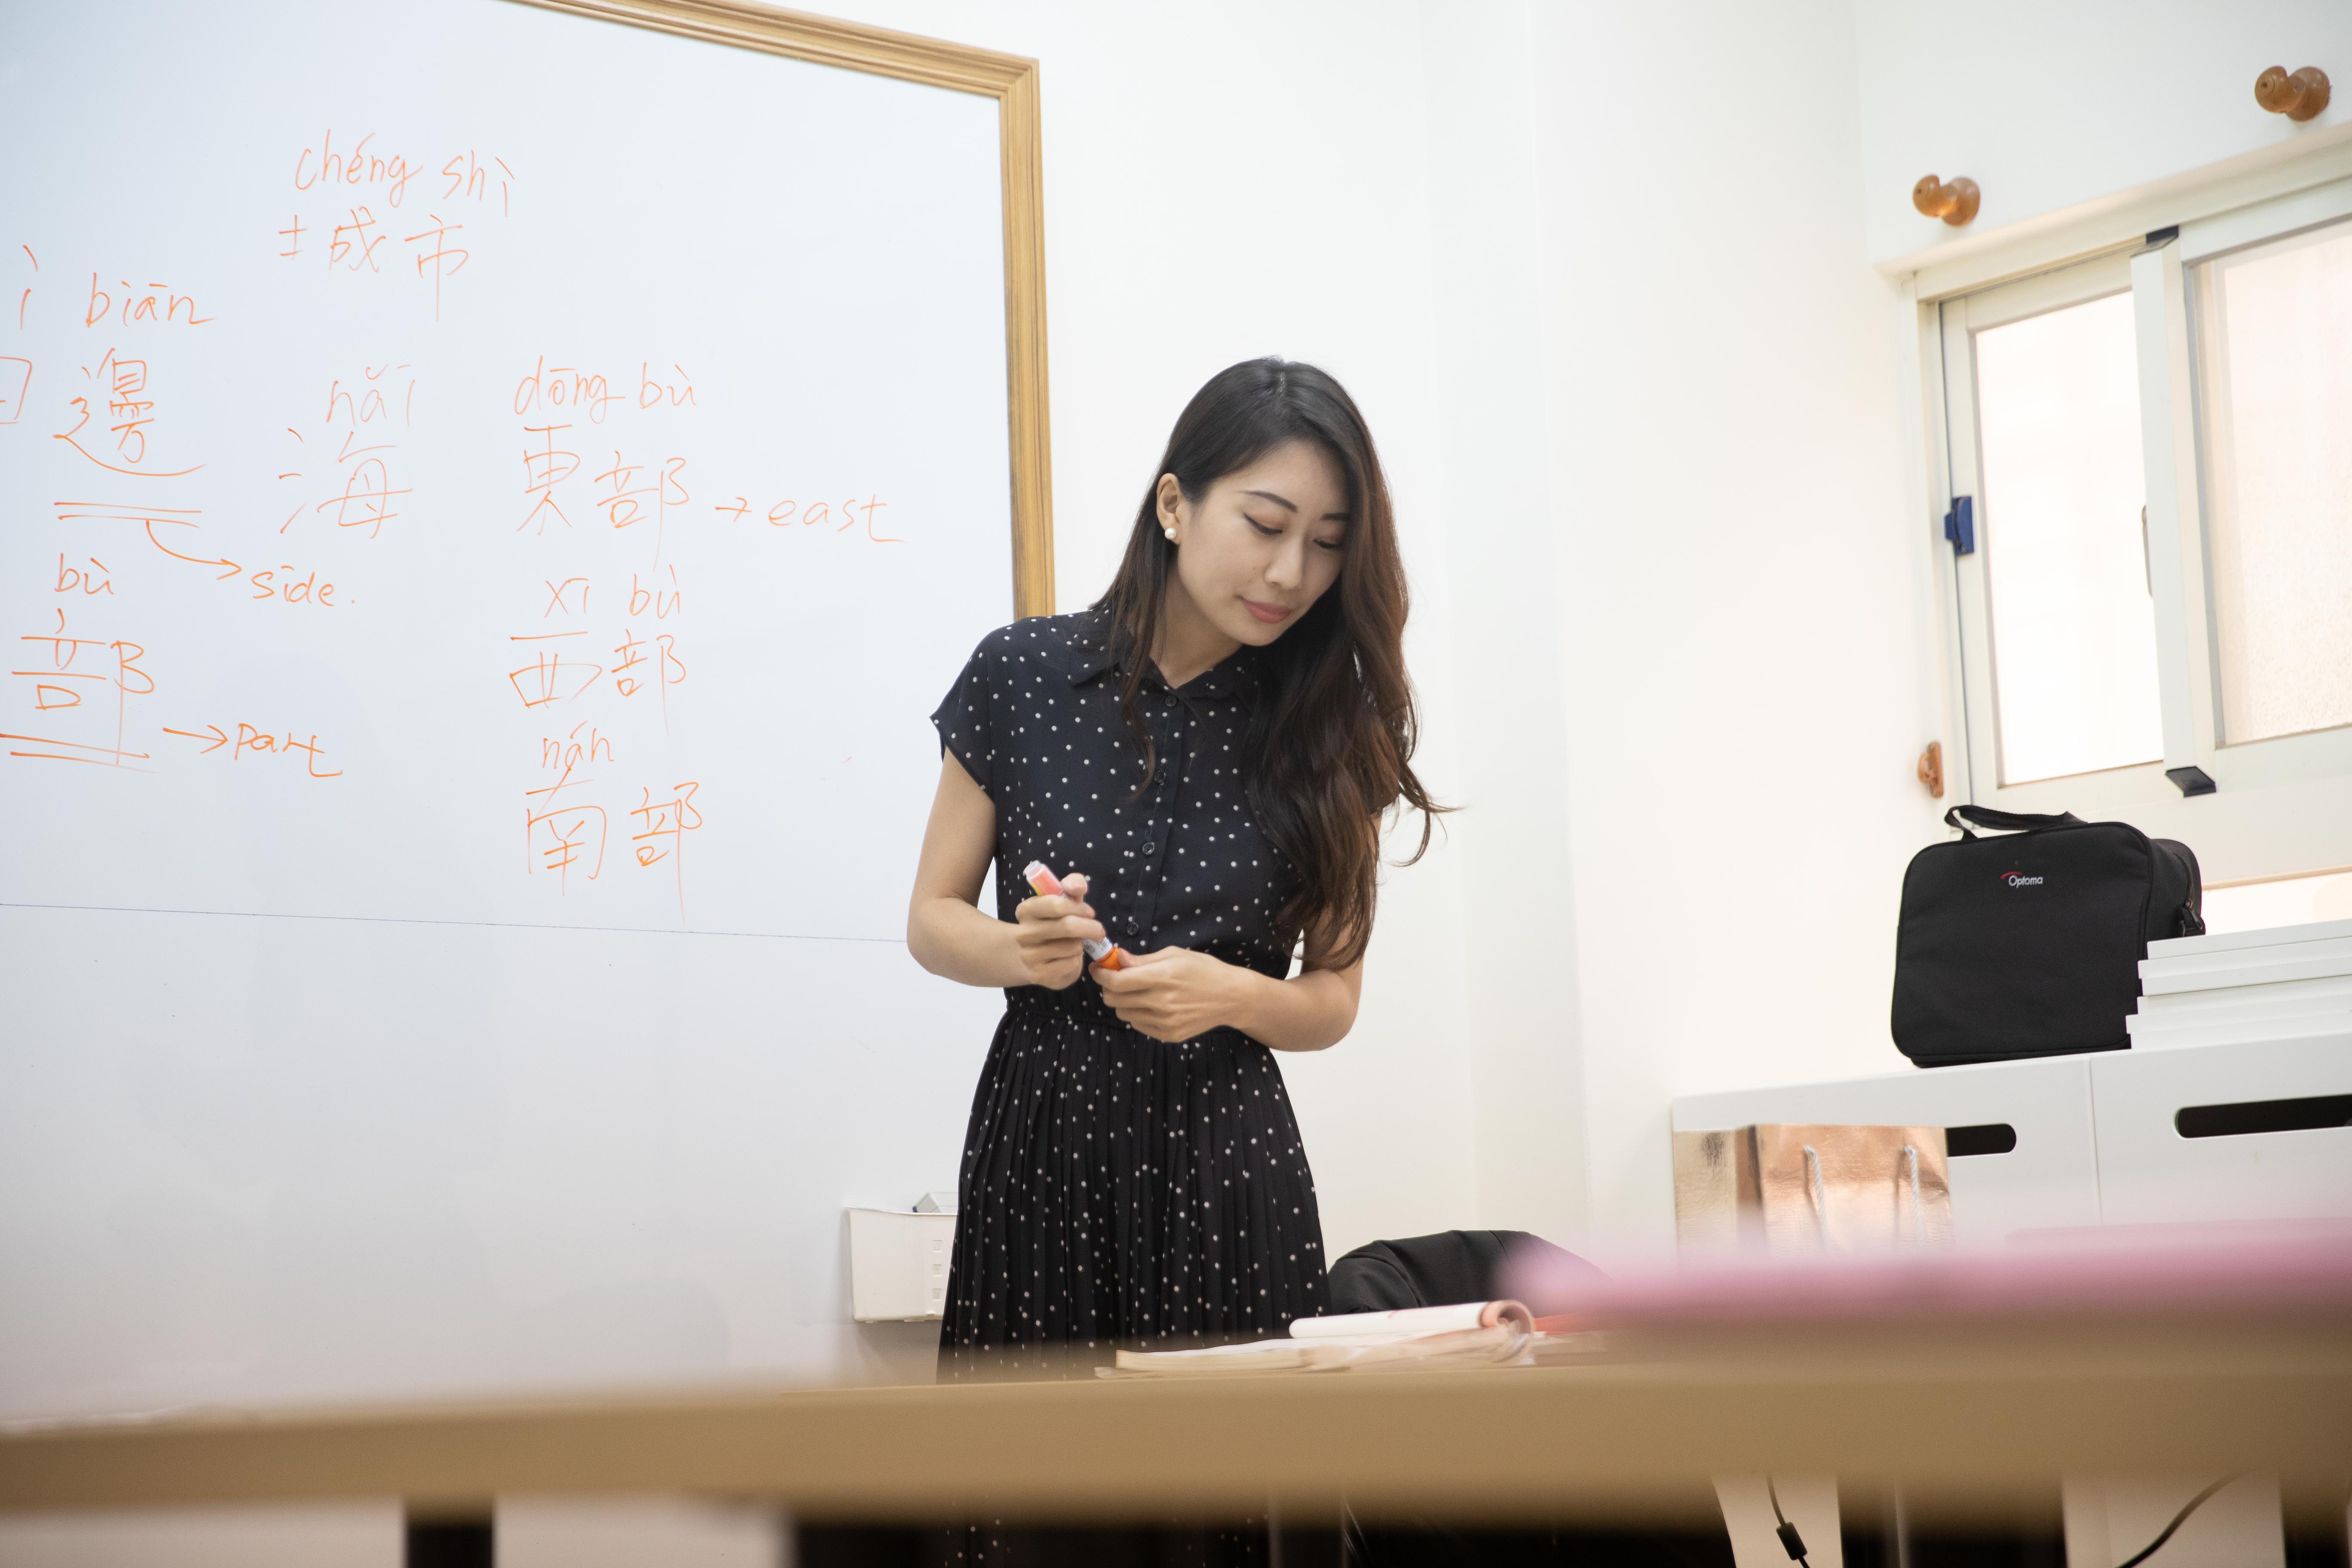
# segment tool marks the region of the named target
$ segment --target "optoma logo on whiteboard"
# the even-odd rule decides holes
[[[2011,888],[2042,885],[2045,879],[2040,875],[2028,875],[2014,871],[2003,874],[2001,879]]]

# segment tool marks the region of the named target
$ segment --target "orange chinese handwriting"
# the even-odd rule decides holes
[[[616,449],[613,468],[594,477],[596,485],[608,488],[609,493],[599,496],[596,502],[614,529],[625,529],[646,519],[644,500],[663,488],[657,483],[637,485],[633,482],[644,470],[641,465],[627,464]]]
[[[16,424],[20,418],[28,391],[33,364],[31,361],[19,357],[0,355],[0,426]],[[23,304],[20,300],[20,329]]]
[[[647,657],[644,641],[635,637],[632,630],[625,627],[624,641],[612,651],[622,656],[619,663],[613,667],[616,689],[623,698],[634,697],[649,679],[658,683],[663,702],[667,730],[667,691],[671,687],[683,682],[687,676],[687,667],[675,652],[675,637],[669,634],[656,634],[654,655]],[[654,668],[649,675],[632,675],[628,673],[648,664]]]
[[[178,478],[199,470],[203,463],[172,471],[142,468],[148,447],[147,426],[153,423],[154,399],[149,394],[149,368],[146,361],[121,359],[110,347],[94,367],[82,366],[84,379],[98,381],[103,388],[108,416],[113,420],[114,453],[121,462],[110,461],[84,445],[81,437],[94,416],[89,397],[73,397],[67,401],[80,416],[70,430],[54,434],[93,464],[112,472],[132,477]]]
[[[23,635],[18,641],[47,649],[47,658],[32,660],[38,668],[11,670],[10,675],[34,682],[32,708],[40,714],[76,710],[90,727],[101,730],[110,717],[112,721],[110,742],[56,735],[6,734],[2,739],[47,750],[12,749],[10,755],[121,767],[151,760],[149,753],[129,750],[125,742],[129,697],[152,695],[157,688],[153,677],[141,663],[148,649],[133,641],[70,636],[66,612],[57,609],[57,627],[49,633]],[[110,687],[115,694],[110,714],[89,700]]]
[[[109,462],[82,445],[78,437],[93,416],[87,398],[77,397],[69,400],[69,405],[79,411],[79,417],[71,430],[53,434],[53,437],[66,442],[89,461],[111,472],[131,477],[179,478],[196,471],[205,465],[198,464],[179,470],[151,470],[128,468]]]
[[[110,568],[92,556],[87,557],[88,567],[68,566],[64,553],[59,552],[58,574],[54,592],[62,595],[79,592],[87,596],[115,594],[110,579]]]
[[[366,529],[371,539],[380,537],[382,524],[400,515],[390,504],[394,498],[411,493],[410,488],[394,483],[386,454],[397,451],[394,426],[411,426],[416,381],[407,363],[362,367],[358,382],[331,377],[322,421],[331,438],[341,429],[341,447],[328,461],[337,466],[349,465],[341,492],[310,509],[320,514],[330,514],[340,529]],[[284,534],[310,503],[299,499],[278,531]],[[280,472],[279,481],[303,479],[307,469]],[[287,426],[287,432],[306,447],[301,432]],[[395,397],[401,409],[396,420],[393,409]]]
[[[422,277],[430,262],[435,288],[436,321],[440,319],[442,287],[445,279],[462,270],[471,254],[467,250],[448,244],[448,236],[464,227],[462,224],[451,225],[436,214],[428,214],[434,226],[406,237],[404,243],[414,244],[430,238],[435,247],[430,255],[419,255],[415,258],[418,273]]]
[[[682,834],[703,826],[703,816],[692,802],[699,786],[698,782],[685,782],[672,785],[672,799],[660,803],[652,802],[650,786],[641,787],[642,804],[628,814],[640,821],[640,829],[631,834],[637,865],[647,868],[682,850]],[[663,839],[668,840],[668,848],[660,847]]]
[[[278,232],[280,258],[297,258],[316,248],[315,230],[330,233],[324,258],[329,271],[404,276],[382,252],[392,243],[405,247],[416,278],[432,283],[435,320],[442,317],[446,282],[465,270],[478,251],[457,237],[475,221],[464,209],[452,217],[448,202],[487,202],[495,185],[502,215],[510,210],[511,168],[495,157],[484,163],[470,151],[446,162],[440,207],[421,226],[401,216],[409,183],[433,171],[401,155],[373,153],[373,132],[345,151],[337,148],[331,127],[316,145],[304,145],[292,166],[295,189],[337,205],[338,216],[303,202]]]
[[[314,732],[302,740],[290,729],[283,737],[240,721],[232,734],[209,722],[201,732],[163,726],[165,733],[206,742],[198,754],[209,755],[229,746],[231,761],[239,760],[247,752],[289,756],[299,752],[305,756],[305,772],[309,777],[320,780],[343,776],[343,770],[320,771],[324,753]]]
[[[121,768],[131,771],[155,773],[160,769],[134,767],[136,763],[152,761],[151,752],[131,751],[119,744],[111,747],[49,737],[0,732],[0,742],[15,742],[8,755],[21,758],[68,761]],[[57,748],[46,751],[16,749],[25,745]]]
[[[623,395],[611,391],[605,376],[572,366],[547,366],[544,354],[536,358],[534,370],[518,382],[512,410],[519,417],[547,409],[576,408],[585,410],[591,424],[603,424],[608,405],[623,400]]]
[[[194,296],[172,293],[168,284],[157,282],[145,285],[143,292],[128,280],[119,280],[121,298],[100,287],[98,274],[93,270],[85,314],[85,326],[93,326],[113,315],[125,326],[146,321],[165,324],[180,320],[184,310],[188,326],[209,324],[215,317],[199,317]]]
[[[571,522],[553,496],[553,487],[577,470],[582,462],[577,454],[555,445],[556,433],[572,427],[568,423],[536,427],[525,426],[525,434],[545,437],[544,449],[535,452],[526,446],[522,455],[527,479],[525,494],[537,498],[517,531],[536,528],[536,532],[543,536],[549,513],[568,528]]]
[[[687,679],[688,668],[676,652],[676,638],[668,633],[656,634],[651,657],[646,654],[645,641],[635,637],[632,629],[625,628],[623,642],[613,650],[622,658],[613,669],[617,694],[625,699],[638,694],[649,679],[658,687],[665,733],[668,731],[667,691]],[[630,673],[650,665],[650,673]]]
[[[526,708],[541,707],[556,701],[577,699],[604,675],[604,668],[584,660],[562,658],[560,648],[538,648],[536,661],[509,672],[508,678]],[[547,642],[567,637],[586,636],[585,631],[510,637],[510,642]]]
[[[294,187],[306,192],[318,185],[383,186],[389,205],[400,206],[407,184],[423,171],[398,154],[388,158],[367,152],[374,132],[364,135],[347,155],[333,151],[331,128],[327,131],[318,150],[304,146],[294,168]],[[319,161],[316,169],[311,166],[314,156]]]
[[[666,858],[671,861],[677,878],[681,915],[684,911],[682,857],[683,835],[703,826],[704,817],[693,802],[699,786],[698,782],[685,782],[671,786],[671,799],[654,803],[649,786],[643,788],[643,804],[628,814],[641,825],[631,836],[635,861],[640,868],[651,868]]]
[[[595,500],[614,530],[625,529],[648,519],[657,521],[654,560],[658,563],[665,537],[667,510],[691,500],[680,479],[687,460],[674,457],[665,460],[658,473],[639,483],[638,476],[647,471],[640,465],[626,463],[620,453],[615,450],[613,468],[594,477],[594,483],[606,490]]]
[[[58,626],[54,633],[25,635],[19,637],[20,642],[46,646],[49,653],[47,668],[11,670],[11,676],[35,679],[35,710],[42,712],[82,706],[84,693],[76,687],[53,684],[61,681],[104,683],[112,679],[119,686],[124,679],[120,666],[111,675],[90,668],[76,668],[85,650],[108,647],[105,640],[67,637],[67,618],[61,608],[58,611]],[[152,690],[152,680],[147,680],[147,689]]]
[[[567,615],[573,613],[574,607],[568,597],[576,586],[578,593],[578,612],[585,613],[590,585],[589,578],[570,576],[560,584],[551,580],[542,580],[551,594],[547,607],[542,613],[543,619],[560,611]]]
[[[641,651],[644,644],[625,630],[625,641],[613,650],[622,656],[622,661],[614,668],[616,689],[623,698],[634,697],[642,688],[641,679],[628,673],[647,662]]]
[[[659,651],[656,662],[656,674],[660,690],[665,733],[668,731],[667,695],[671,687],[683,681],[687,674],[686,665],[675,655],[675,637],[669,634],[657,634],[656,640]]]
[[[586,837],[593,828],[594,835],[594,861],[585,874],[592,880],[600,874],[607,831],[607,816],[602,805],[581,805],[526,815],[527,842],[544,864],[533,864],[530,870],[549,869],[559,874],[561,891],[568,893],[568,873],[586,847]]]
[[[84,376],[103,380],[108,384],[110,416],[118,420],[110,428],[115,435],[117,454],[134,466],[143,460],[147,444],[145,427],[152,422],[153,400],[141,397],[147,391],[148,365],[144,360],[121,360],[110,347],[101,359],[95,373],[85,367]]]
[[[347,477],[343,494],[317,505],[314,510],[322,514],[333,510],[335,525],[343,529],[366,528],[370,539],[379,538],[382,523],[400,515],[386,504],[394,497],[410,493],[410,488],[393,486],[383,459],[371,456],[357,463]]]
[[[603,736],[593,723],[583,721],[562,737],[541,737],[541,765],[542,769],[562,768],[567,772],[585,763],[594,763],[600,754],[605,762],[614,760],[610,739]],[[584,742],[580,732],[588,731]]]
[[[192,520],[201,516],[201,509],[180,509],[106,502],[66,501],[53,502],[58,521],[122,521],[193,528],[201,526]]]
[[[349,210],[348,221],[335,225],[327,262],[331,270],[341,264],[353,272],[364,270],[381,273],[382,268],[375,258],[375,251],[389,240],[389,237],[372,233],[377,223],[370,207],[356,205]]]
[[[593,881],[601,872],[608,826],[604,807],[583,802],[562,803],[557,798],[564,790],[592,784],[593,779],[573,780],[569,766],[554,784],[526,791],[526,825],[527,868],[533,874],[544,869],[558,874],[560,892],[568,893],[568,873],[589,847],[589,835],[593,832],[593,856],[583,874]]]
[[[142,646],[117,639],[107,646],[116,657],[117,669],[112,681],[125,694],[151,695],[156,689],[152,677],[138,666],[138,660],[147,652]]]

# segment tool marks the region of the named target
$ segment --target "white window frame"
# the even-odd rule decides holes
[[[1906,350],[1916,342],[1924,449],[1913,489],[1928,513],[1940,616],[1947,798],[2020,812],[2070,810],[2086,817],[2119,819],[2191,844],[2211,881],[2241,881],[2352,867],[2352,726],[2231,744],[2222,731],[2199,445],[2190,268],[2242,248],[2352,216],[2352,143],[2336,142],[2298,157],[2225,168],[2124,199],[1934,254],[1897,274],[1904,289]],[[2151,593],[2154,603],[2164,758],[2156,763],[2005,786],[1999,784],[1983,555],[1957,556],[1942,531],[1954,495],[1978,496],[1972,331],[2129,289],[2138,346]],[[2195,766],[2214,782],[2215,794],[2185,796],[2165,770]]]
[[[2223,790],[2352,775],[2352,722],[2326,730],[2242,742],[2230,742],[2222,727],[2218,654],[2210,595],[2210,551],[2183,556],[2184,572],[2192,561],[2200,570],[2185,578],[2192,746],[2215,760],[2206,767]],[[2150,291],[2161,289],[2168,314],[2181,313],[2186,331],[2180,343],[2164,342],[2168,357],[2179,356],[2170,379],[2179,386],[2195,373],[2188,351],[2200,329],[2187,274],[2191,268],[2289,235],[2352,219],[2352,178],[2182,226],[2177,243],[2135,262],[2135,268],[2151,273]],[[2209,539],[2204,515],[2208,491],[2199,468],[2196,387],[2191,386],[2188,425],[2174,417],[2164,433],[2171,448],[2177,526],[2185,542]]]
[[[1961,656],[1960,692],[1969,742],[1971,800],[2000,810],[2033,813],[2072,810],[2079,815],[2105,816],[2176,788],[2163,776],[2169,759],[2005,785],[2001,782],[1988,557],[2000,546],[1998,506],[1989,505],[1981,479],[1974,337],[1983,331],[2134,291],[2128,257],[2117,252],[1939,302],[1941,359],[1948,418],[1946,435],[1951,493],[1974,497],[1978,548],[1952,562]]]

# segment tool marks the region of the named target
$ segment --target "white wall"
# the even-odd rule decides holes
[[[1917,0],[1855,0],[1858,78],[1864,132],[1861,163],[1870,258],[1885,260],[2352,122],[2352,8],[2336,0],[2109,0],[2054,5],[2042,0],[1980,0],[1965,7],[1918,5]],[[2270,65],[2328,68],[2336,89],[2328,110],[2302,127],[2260,109],[2252,97],[2254,79]],[[1909,205],[1911,185],[1927,173],[1975,178],[1984,192],[1979,216],[1964,232],[1919,215]]]
[[[1852,10],[1818,0],[1787,6],[1537,7],[1536,75],[1548,84],[1540,135],[1550,308],[1547,314],[1560,552],[1560,661],[1570,737],[1566,799],[1574,864],[1592,1244],[1604,1258],[1664,1241],[1671,1226],[1666,1101],[1675,1092],[1898,1068],[1885,1026],[1899,879],[1907,857],[1939,830],[1912,763],[1933,728],[1932,627],[1924,532],[1905,518],[1892,294],[1864,263]],[[1672,61],[1673,109],[1658,102],[1658,73],[1626,68],[1640,60]]]
[[[1445,826],[1456,847],[1470,953],[1465,1026],[1479,1226],[1529,1230],[1571,1244],[1584,1234],[1586,1200],[1578,939],[1565,797],[1569,738],[1559,662],[1559,515],[1549,458],[1553,442],[1543,324],[1554,302],[1538,202],[1538,92],[1528,7],[1507,4],[1424,5],[1423,28],[1433,178],[1430,227],[1439,237],[1433,312],[1442,417],[1433,430],[1447,476],[1441,498],[1453,615],[1461,811]]]

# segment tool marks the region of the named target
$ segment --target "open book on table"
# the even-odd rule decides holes
[[[1499,1300],[1297,1320],[1286,1337],[1231,1345],[1164,1352],[1118,1351],[1115,1368],[1103,1368],[1103,1375],[1171,1376],[1358,1369],[1507,1364],[1523,1359],[1535,1331],[1529,1310],[1517,1301]]]

